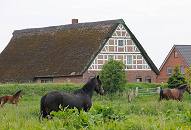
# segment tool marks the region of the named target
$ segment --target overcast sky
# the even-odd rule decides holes
[[[0,0],[0,52],[5,48],[12,36],[12,32],[15,30],[30,28],[43,27],[48,26],[70,24],[73,17],[79,19],[79,22],[87,22],[107,20],[114,19],[123,19],[139,41],[155,64],[159,68],[168,53],[174,44],[191,44],[191,0],[67,0],[4,0]]]

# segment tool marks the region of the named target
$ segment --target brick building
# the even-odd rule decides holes
[[[74,19],[72,24],[40,28],[18,30],[13,32],[13,36],[8,45],[0,55],[0,82],[75,82],[81,82],[86,81],[89,77],[93,76],[99,72],[104,64],[111,58],[123,61],[128,76],[127,77],[129,82],[134,82],[138,81],[145,82],[156,82],[156,76],[159,72],[157,68],[147,54],[144,49],[122,19],[85,23],[78,23],[78,19]]]
[[[160,73],[157,77],[157,82],[159,83],[163,82],[167,82],[168,78],[172,75],[174,67],[177,66],[181,67],[180,68],[181,73],[185,74],[185,69],[190,66],[191,62],[191,45],[174,45],[167,56],[160,68],[160,70],[159,68]]]

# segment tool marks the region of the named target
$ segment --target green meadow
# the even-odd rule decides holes
[[[77,129],[98,130],[191,130],[191,96],[186,93],[185,92],[183,102],[171,101],[164,101],[158,102],[159,95],[155,94],[148,96],[140,96],[136,97],[133,101],[129,103],[127,99],[127,92],[128,88],[139,87],[153,87],[159,85],[151,84],[127,84],[126,88],[123,92],[119,92],[115,94],[109,95],[109,94],[102,96],[95,94],[93,96],[93,105],[89,112],[85,112],[81,111],[80,113],[75,109],[63,110],[59,112],[51,112],[55,116],[50,120],[44,119],[43,121],[39,121],[39,110],[40,100],[41,96],[50,91],[54,90],[65,91],[70,92],[81,87],[83,85],[71,84],[0,84],[0,95],[11,94],[20,89],[22,89],[24,94],[17,107],[11,104],[7,104],[2,108],[0,108],[0,130],[73,130]]]

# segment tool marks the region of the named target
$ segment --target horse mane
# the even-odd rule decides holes
[[[13,96],[15,96],[13,97],[19,96],[22,90],[17,91]]]
[[[176,88],[180,90],[181,89],[185,89],[187,86],[187,84],[183,84],[179,86]]]
[[[75,91],[74,90],[74,94],[82,93],[87,92],[92,88],[88,87],[91,86],[92,82],[92,80],[96,79],[94,78],[90,78],[92,79],[88,80],[88,82],[81,88]]]

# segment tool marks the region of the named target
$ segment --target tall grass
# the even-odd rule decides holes
[[[136,98],[130,104],[127,99],[126,91],[122,94],[106,95],[102,96],[95,94],[93,97],[93,106],[88,113],[81,111],[80,115],[76,109],[69,110],[65,110],[58,112],[53,112],[54,116],[53,120],[43,120],[41,123],[38,118],[39,116],[39,105],[41,96],[45,93],[49,91],[55,90],[64,91],[72,91],[81,87],[81,85],[71,84],[9,84],[5,85],[0,85],[0,95],[11,93],[19,89],[23,90],[25,94],[19,103],[17,107],[10,104],[6,104],[3,108],[0,108],[0,117],[1,121],[0,130],[54,130],[58,129],[63,130],[83,129],[102,130],[110,129],[111,130],[158,130],[191,129],[191,99],[189,95],[185,93],[183,102],[171,101],[166,101],[158,102],[159,95],[145,96],[147,97],[141,96]]]
[[[79,84],[74,84],[70,83],[64,84],[60,83],[59,85],[59,83],[55,84],[52,83],[48,84],[49,83],[45,84],[36,84],[30,83],[32,84],[1,84],[0,87],[0,94],[12,94],[16,91],[18,90],[22,90],[24,94],[25,95],[30,96],[39,95],[43,95],[48,92],[50,91],[54,91],[54,90],[70,92],[75,90],[81,87],[83,85]]]

